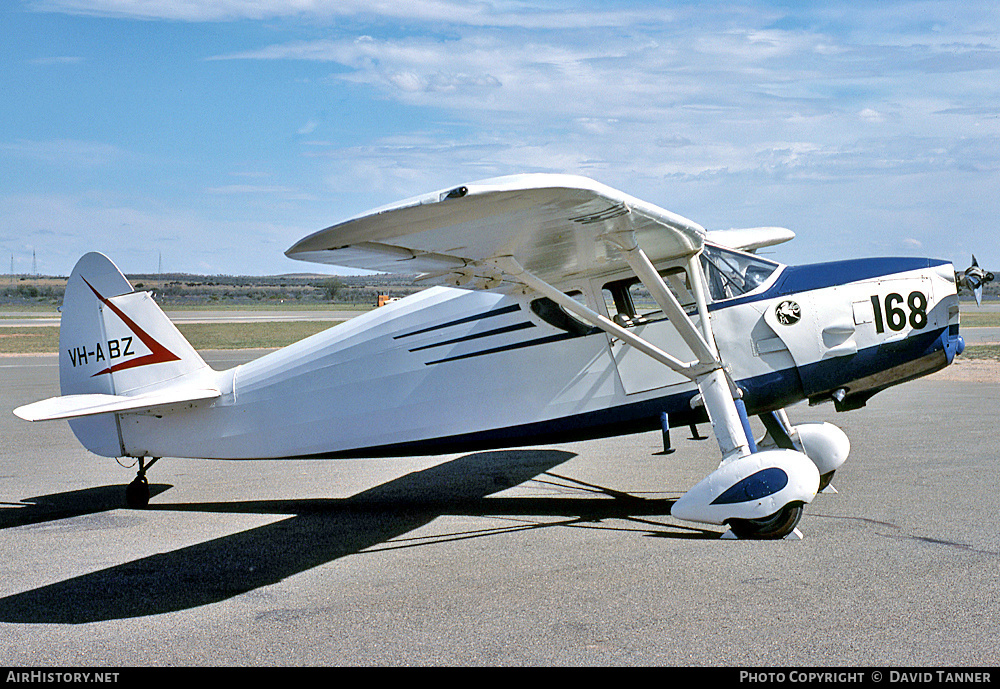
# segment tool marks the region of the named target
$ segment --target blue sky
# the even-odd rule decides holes
[[[282,252],[301,237],[369,208],[425,192],[504,174],[542,170],[586,175],[715,229],[764,225],[789,226],[798,237],[773,253],[778,260],[795,263],[880,255],[924,255],[948,259],[965,268],[973,251],[986,267],[1000,267],[997,221],[1000,205],[1000,4],[954,1],[709,3],[548,2],[360,2],[325,0],[16,0],[0,5],[0,267],[28,273],[34,250],[39,272],[65,275],[85,251],[102,250],[127,273],[168,271],[215,274],[269,274],[332,270],[286,259]]]

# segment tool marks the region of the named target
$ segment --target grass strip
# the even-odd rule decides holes
[[[178,328],[196,350],[228,349],[281,348],[333,326],[330,321],[279,321],[275,322],[183,324]],[[59,327],[55,326],[0,328],[0,354],[21,354],[54,353],[58,351],[59,339]],[[967,345],[961,357],[965,359],[1000,360],[1000,345],[986,344],[982,345]]]
[[[329,321],[280,321],[274,322],[231,323],[205,323],[183,324],[177,327],[196,350],[221,349],[277,348],[286,346],[336,325]],[[59,326],[45,326],[35,327],[20,327],[0,328],[0,354],[15,354],[56,353],[59,347]]]
[[[59,326],[26,326],[20,327],[0,328],[0,354],[20,354],[53,353],[58,350]]]
[[[990,360],[1000,360],[1000,345],[992,344],[985,344],[983,345],[967,345],[963,353],[957,358],[967,359]]]
[[[1000,327],[1000,312],[994,311],[977,311],[975,307],[968,309],[963,308],[961,312],[961,327]]]

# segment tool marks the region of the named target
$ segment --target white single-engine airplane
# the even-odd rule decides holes
[[[799,400],[833,401],[838,411],[856,409],[884,388],[942,369],[962,350],[955,269],[946,261],[912,258],[859,259],[802,266],[783,266],[753,253],[795,236],[782,227],[708,232],[696,223],[583,177],[538,174],[511,176],[452,188],[371,211],[304,238],[285,253],[295,259],[380,271],[419,274],[429,288],[233,369],[216,372],[202,360],[146,292],[137,292],[111,261],[96,252],[81,257],[68,281],[62,312],[60,355],[61,396],[17,408],[15,414],[29,420],[67,419],[81,444],[100,456],[138,458],[138,475],[126,492],[129,506],[142,507],[150,500],[145,470],[162,456],[229,459],[367,457],[441,453],[597,438],[710,421],[721,452],[721,465],[674,503],[671,514],[681,520],[728,526],[738,538],[779,538],[793,533],[803,510],[847,458],[850,442],[832,423],[791,424],[783,408]],[[759,415],[768,433],[755,442],[747,415]]]

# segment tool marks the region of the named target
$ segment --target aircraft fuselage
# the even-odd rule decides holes
[[[129,455],[219,458],[393,456],[577,440],[657,429],[664,411],[674,426],[707,420],[695,384],[605,333],[584,325],[539,296],[432,287],[236,368],[214,374],[222,396],[206,407],[119,414],[120,447]],[[717,292],[708,306],[717,347],[751,415],[779,409],[800,400],[834,400],[839,410],[856,408],[881,389],[944,368],[962,348],[953,265],[942,260],[900,258],[855,260],[802,266],[769,265],[758,285],[748,280],[740,294]],[[676,352],[688,351],[662,312],[637,308],[629,273],[566,282],[561,288],[610,318],[631,307],[624,319],[642,338]],[[684,277],[674,265],[656,266],[676,279],[677,291],[684,292]]]

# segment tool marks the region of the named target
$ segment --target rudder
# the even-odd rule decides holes
[[[113,262],[101,253],[88,253],[78,261],[68,280],[62,308],[59,360],[61,394],[65,396],[85,394],[136,395],[170,386],[176,383],[201,380],[211,369],[155,303],[149,292],[137,292]],[[121,456],[125,454],[115,413],[100,416],[72,419],[69,423],[80,442],[91,451],[104,456]]]

